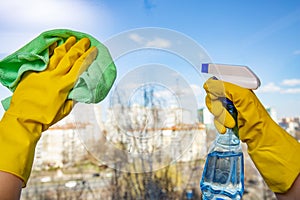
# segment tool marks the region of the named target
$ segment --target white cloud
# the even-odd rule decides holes
[[[131,40],[141,45],[146,47],[159,48],[169,48],[172,44],[170,40],[164,38],[158,37],[150,39],[149,38],[145,38],[139,35],[140,34],[132,33],[134,34],[130,34],[129,37]]]
[[[143,43],[144,39],[144,38],[139,35],[135,33],[133,33],[129,35],[129,38],[134,41],[140,44],[141,43]]]
[[[300,94],[300,88],[290,88],[286,89],[282,89],[281,93],[288,94]]]
[[[169,40],[162,38],[154,38],[153,40],[147,41],[146,46],[148,47],[163,48],[167,48],[171,46],[171,42]]]
[[[287,88],[283,88],[276,85],[275,83],[271,82],[267,84],[262,86],[263,87],[258,88],[257,93],[271,93],[288,94],[300,94],[300,88],[291,88],[291,86],[299,85],[300,84],[299,80],[295,79],[291,79],[289,80],[283,80],[281,84],[285,86],[289,86]]]
[[[274,83],[272,82],[270,83],[269,83],[265,85],[261,86],[263,87],[258,88],[257,92],[260,93],[267,93],[280,92],[281,88]]]
[[[287,86],[293,86],[300,85],[300,79],[286,79],[284,80],[283,80],[281,84]]]

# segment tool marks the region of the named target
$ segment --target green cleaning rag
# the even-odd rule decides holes
[[[49,61],[49,46],[56,42],[59,45],[65,42],[68,37],[74,36],[78,39],[86,37],[90,39],[91,43],[91,46],[96,46],[98,50],[98,55],[96,59],[84,73],[79,78],[73,89],[69,93],[68,99],[72,99],[78,102],[87,103],[97,103],[104,99],[108,93],[116,77],[116,67],[107,48],[93,37],[87,34],[75,31],[64,29],[56,29],[41,33],[41,34],[23,47],[0,61],[0,82],[12,92],[15,90],[20,80],[23,73],[30,70],[37,71],[42,71],[46,69]],[[11,96],[1,101],[5,111],[9,108]]]

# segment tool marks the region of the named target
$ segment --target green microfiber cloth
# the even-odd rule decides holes
[[[20,80],[23,73],[30,70],[38,71],[42,71],[46,69],[49,61],[49,46],[55,42],[59,45],[64,43],[69,36],[75,36],[78,40],[85,37],[89,38],[91,42],[91,46],[96,46],[98,50],[98,55],[96,59],[84,73],[79,78],[73,89],[69,93],[68,99],[72,99],[78,102],[87,103],[97,103],[104,99],[108,93],[116,77],[116,67],[107,48],[101,43],[93,37],[87,34],[75,31],[64,29],[56,29],[41,33],[41,34],[23,47],[0,61],[0,82],[12,92],[15,90]],[[1,101],[5,111],[9,108],[11,96]]]

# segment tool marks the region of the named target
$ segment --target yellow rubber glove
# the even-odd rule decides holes
[[[41,72],[27,72],[22,78],[13,95],[9,109],[5,112],[0,124],[0,170],[16,175],[23,180],[25,187],[31,172],[35,148],[36,144],[40,137],[42,132],[50,126],[64,117],[71,111],[73,103],[71,100],[66,100],[69,92],[76,82],[79,76],[93,61],[97,55],[97,50],[94,46],[90,48],[90,39],[84,38],[77,42],[75,37],[70,37],[66,42],[55,49],[48,66],[46,70]]]
[[[235,122],[229,112],[224,108],[219,100],[220,97],[225,97],[231,100],[236,108],[238,113],[237,123],[239,128],[239,139],[247,144],[248,148],[248,152],[251,158],[267,184],[272,191],[278,193],[284,193],[289,189],[300,172],[300,143],[291,136],[276,123],[272,119],[252,90],[242,88],[236,85],[218,80],[210,79],[203,85],[207,93],[206,100],[206,104],[211,113],[215,116],[215,126],[220,133],[225,133],[226,127],[232,128],[235,126]]]

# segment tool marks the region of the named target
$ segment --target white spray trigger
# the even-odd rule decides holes
[[[253,71],[250,70],[247,66],[237,65],[215,64],[213,63],[203,63],[201,67],[201,72],[203,73],[207,73],[212,75],[223,81],[232,83],[242,87],[254,90],[258,88],[260,85],[260,80]]]

